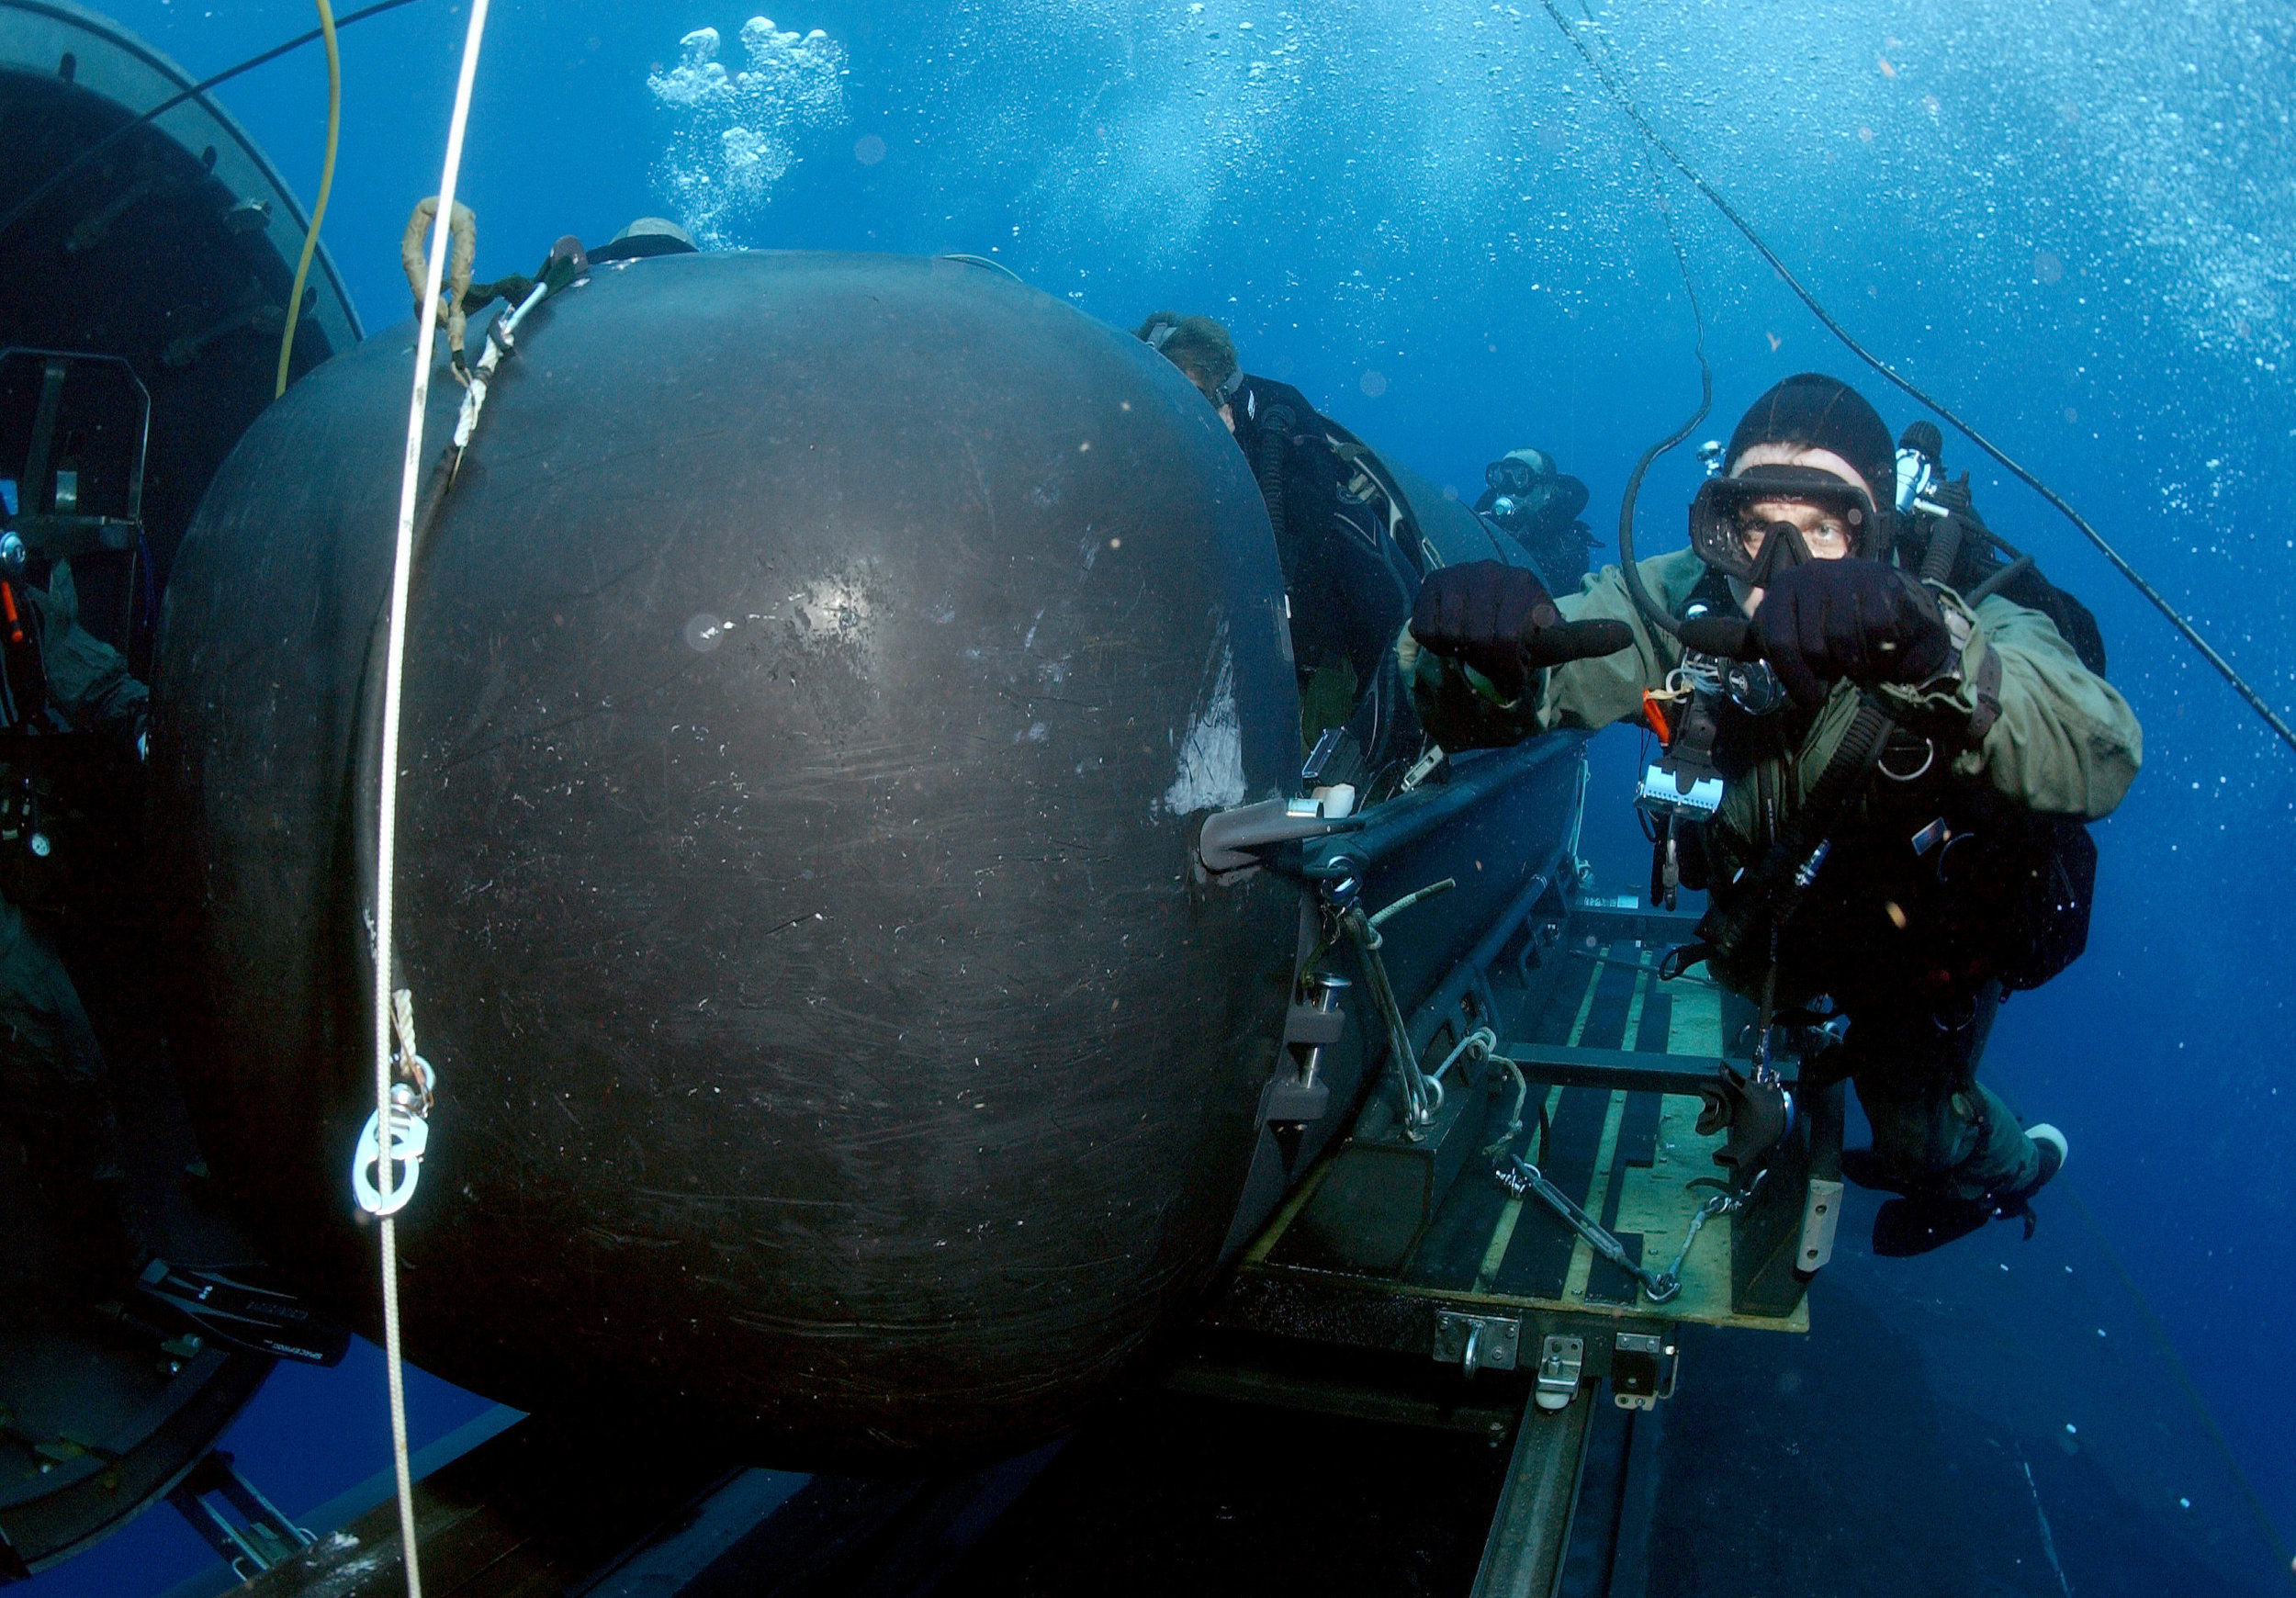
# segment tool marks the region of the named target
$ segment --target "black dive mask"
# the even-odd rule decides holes
[[[1768,589],[1779,572],[1815,559],[1802,530],[1788,521],[1767,523],[1760,546],[1751,558],[1751,568],[1742,575],[1745,581],[1752,588]],[[1745,523],[1740,521],[1739,547],[1743,549]]]
[[[1758,548],[1748,551],[1741,515],[1747,506],[1764,501],[1786,500],[1814,505],[1841,519],[1849,530],[1851,557],[1878,560],[1888,558],[1888,531],[1865,490],[1828,471],[1806,467],[1759,466],[1733,478],[1713,477],[1702,484],[1688,512],[1691,547],[1710,568],[1761,588],[1774,573],[1813,558],[1801,532],[1787,522],[1771,522]]]
[[[1536,469],[1531,463],[1513,455],[1491,463],[1486,467],[1486,486],[1504,495],[1520,496],[1528,491],[1535,482],[1551,474]]]

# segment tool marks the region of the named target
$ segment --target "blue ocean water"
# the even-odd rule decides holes
[[[1665,231],[1677,230],[1703,304],[1717,384],[1712,436],[1778,377],[1816,367],[1856,383],[1896,430],[1917,413],[1833,341],[1694,190],[1651,158],[1537,0],[823,0],[748,33],[740,9],[686,0],[501,0],[492,9],[461,183],[479,222],[479,277],[530,269],[560,233],[600,242],[636,215],[672,214],[715,245],[980,253],[1092,314],[1129,327],[1158,307],[1210,312],[1233,329],[1249,369],[1295,383],[1322,410],[1426,474],[1472,494],[1485,461],[1516,445],[1546,448],[1593,490],[1587,519],[1607,535],[1633,459],[1696,400],[1692,321]],[[2296,710],[2296,402],[2290,387],[2296,262],[2296,12],[2262,0],[2156,5],[2091,0],[1563,0],[1567,16],[1648,113],[1865,343],[1969,417],[2068,498],[2285,713]],[[2282,888],[2296,851],[2296,760],[2070,526],[1948,430],[1948,464],[1971,469],[1986,517],[2094,609],[2147,737],[2144,774],[2107,824],[2089,953],[2061,979],[2008,1007],[1987,1055],[1987,1078],[2022,1111],[2070,1132],[2069,1184],[2146,1302],[2283,1542],[2296,1541],[2296,1390],[2278,1331],[2296,1320],[2296,1109]],[[2167,1446],[2130,1421],[2173,1377],[2069,1198],[2052,1192],[2032,1245],[1996,1232],[1914,1265],[1859,1266],[1868,1308],[1914,1337],[1935,1383],[2085,1447],[2144,1507],[2262,1539],[2229,1474],[2169,1479],[2206,1447]],[[397,239],[412,201],[434,191],[465,12],[421,0],[345,33],[343,156],[324,236],[371,331],[406,316]],[[123,0],[111,14],[199,74],[311,26],[296,0]],[[314,49],[231,84],[219,95],[306,197],[316,188],[325,79]],[[335,1417],[375,1403],[371,1363],[252,1412],[234,1447],[349,1448]],[[1631,891],[1648,864],[1626,809],[1635,734],[1597,738],[1588,848],[1604,884]],[[157,1591],[198,1562],[154,1515],[90,1565],[42,1577],[38,1592]],[[1671,547],[1698,469],[1685,449],[1653,470],[1641,499],[1643,548]],[[2195,1411],[2176,1392],[2160,1412],[2199,1438]],[[2084,1373],[2051,1389],[2007,1374],[2035,1367]]]

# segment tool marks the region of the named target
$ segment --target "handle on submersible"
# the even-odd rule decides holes
[[[1276,798],[1213,812],[1205,818],[1199,834],[1196,853],[1199,863],[1209,872],[1221,873],[1263,864],[1258,851],[1283,843],[1302,841],[1361,827],[1361,819],[1351,815],[1329,813],[1325,798],[1312,797],[1295,799]]]

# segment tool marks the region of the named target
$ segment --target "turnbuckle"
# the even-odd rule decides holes
[[[1494,1169],[1493,1176],[1517,1200],[1535,1193],[1595,1252],[1632,1276],[1653,1304],[1664,1304],[1678,1295],[1681,1286],[1679,1272],[1687,1246],[1704,1220],[1695,1218],[1672,1269],[1664,1273],[1651,1273],[1630,1255],[1617,1237],[1597,1222],[1534,1165],[1512,1155],[1506,1162]]]

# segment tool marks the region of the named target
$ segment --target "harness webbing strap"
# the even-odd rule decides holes
[[[1867,692],[1811,793],[1795,827],[1771,847],[1763,860],[1739,885],[1727,903],[1714,903],[1697,928],[1698,940],[1725,960],[1734,955],[1761,921],[1780,926],[1791,914],[1813,874],[1806,867],[1835,830],[1862,788],[1895,724],[1875,696]]]

